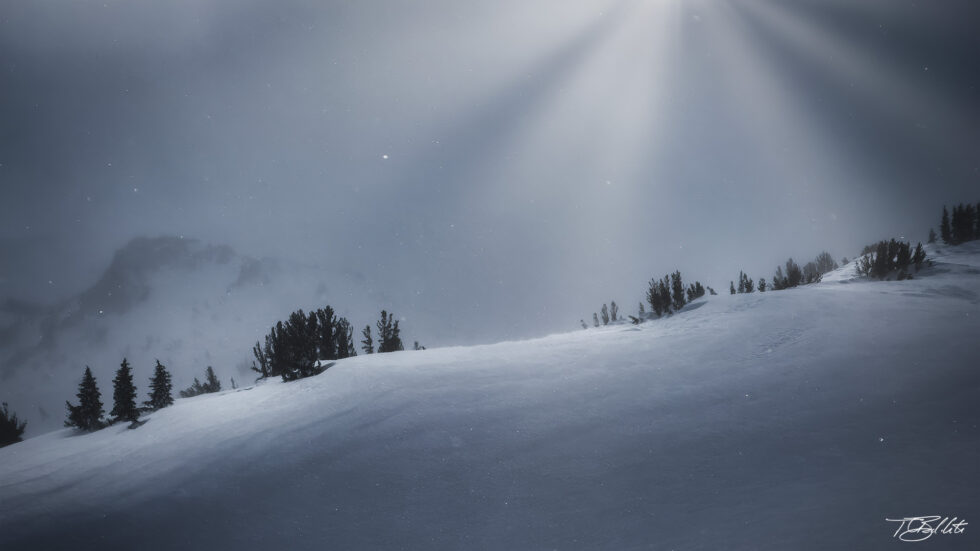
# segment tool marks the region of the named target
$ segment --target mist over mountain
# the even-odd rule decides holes
[[[60,427],[64,418],[64,401],[72,398],[84,367],[89,364],[105,393],[111,390],[111,375],[125,356],[133,364],[141,401],[156,358],[173,372],[175,388],[184,388],[211,364],[227,387],[232,376],[239,382],[252,381],[250,346],[263,337],[271,325],[298,308],[311,309],[329,304],[358,327],[373,323],[382,307],[402,317],[406,338],[423,340],[437,332],[441,321],[401,300],[391,297],[362,275],[337,268],[272,258],[256,258],[240,253],[228,246],[209,244],[193,239],[172,236],[134,239],[117,251],[101,277],[89,288],[71,298],[52,305],[41,305],[8,297],[0,305],[0,379],[4,387],[18,389],[3,398],[29,419],[29,435]]]

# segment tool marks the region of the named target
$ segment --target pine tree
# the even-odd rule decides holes
[[[959,238],[959,241],[966,242],[974,239],[975,227],[975,221],[977,217],[977,212],[972,204],[966,204],[961,207],[961,226]]]
[[[599,327],[600,325],[597,313],[594,312],[593,315],[593,321],[594,327]]]
[[[980,203],[978,203],[975,211],[977,213],[977,217],[976,224],[973,230],[973,239],[980,239]]]
[[[269,376],[269,359],[264,350],[257,340],[253,350],[253,354],[258,364],[257,368],[255,361],[250,369],[260,374],[260,378],[265,378]]]
[[[815,262],[809,262],[802,267],[802,278],[801,283],[806,284],[817,282],[821,279],[821,274]]]
[[[333,310],[329,305],[316,311],[316,326],[314,330],[317,343],[318,359],[329,360],[338,358],[337,329],[338,320],[335,315]]]
[[[672,305],[675,311],[678,311],[686,305],[685,291],[682,280],[681,274],[679,271],[675,271],[671,276],[671,293]]]
[[[614,322],[618,320],[618,306],[614,300],[610,304],[610,320]]]
[[[941,220],[940,229],[940,234],[942,241],[946,244],[952,244],[952,234],[951,230],[949,214],[945,206],[944,206]]]
[[[398,351],[404,349],[400,336],[399,322],[395,318],[393,314],[389,315],[384,309],[381,313],[381,318],[376,324],[378,332],[378,345],[377,352],[382,353]]]
[[[79,401],[79,405],[75,406],[66,401],[68,413],[68,418],[65,422],[65,427],[75,427],[85,431],[94,431],[103,427],[102,417],[104,412],[99,389],[90,369],[87,365],[76,396]]]
[[[668,274],[658,283],[658,292],[660,295],[660,302],[663,308],[665,314],[672,314],[672,299],[670,274]]]
[[[730,293],[731,295],[735,295],[736,293],[736,289],[733,281],[730,281]]]
[[[936,234],[934,230],[935,229],[930,228],[927,243],[935,243],[937,238]]]
[[[601,318],[603,325],[608,325],[610,320],[608,308],[606,304],[603,304],[600,313]]]
[[[132,371],[125,357],[113,381],[113,396],[114,406],[110,413],[114,422],[121,421],[136,422],[139,416],[139,412],[136,406],[136,390],[133,380]]]
[[[651,279],[649,283],[647,294],[647,300],[651,307],[653,314],[659,317],[663,314],[664,310],[659,289],[660,282],[656,279]]]
[[[741,270],[738,278],[739,280],[739,284],[736,288],[736,292],[739,294],[742,294],[746,292],[745,289],[745,275]]]
[[[918,272],[920,269],[926,258],[926,254],[920,242],[919,242],[912,257],[912,261],[915,266],[915,270]]]
[[[153,410],[157,410],[169,406],[173,404],[171,376],[164,366],[157,359],[153,377],[151,379],[150,384],[151,392],[148,394],[150,399],[144,402],[145,406]]]
[[[759,292],[765,292],[767,289],[767,283],[765,279],[766,278],[760,278],[759,282],[758,283]]]
[[[191,386],[184,390],[181,390],[179,393],[182,398],[187,398],[197,396],[203,394],[217,392],[221,390],[221,384],[214,372],[212,367],[208,365],[205,375],[205,383],[202,383],[195,377]],[[284,370],[278,374],[285,380],[292,380],[287,373],[295,375],[296,370]]]
[[[646,314],[643,302],[642,301],[638,303],[638,316],[641,320],[645,318]]]
[[[362,331],[363,339],[359,342],[361,342],[362,348],[365,354],[374,354],[373,340],[371,334],[371,330],[370,325],[366,325]]]
[[[822,275],[838,268],[839,266],[833,259],[829,252],[824,251],[817,256],[814,261],[818,275]]]
[[[203,386],[206,393],[213,393],[221,391],[221,384],[219,380],[216,376],[212,367],[213,366],[207,366],[205,376],[205,382]]]
[[[772,282],[772,290],[782,290],[786,288],[786,280],[782,270],[782,266],[777,266]]]
[[[588,327],[586,323],[585,324],[584,319],[580,319],[580,323],[583,329],[588,329]]]
[[[15,443],[22,441],[22,435],[26,427],[26,421],[20,421],[15,413],[9,412],[7,403],[3,402],[0,411],[0,448]]]
[[[340,359],[357,356],[353,325],[345,318],[342,317],[337,320],[335,329],[336,349],[337,350],[335,359]],[[397,335],[397,321],[394,326]],[[310,374],[316,374],[320,371],[317,371]],[[380,353],[380,345],[378,350]]]
[[[797,287],[802,280],[803,274],[799,266],[791,258],[786,261],[786,287],[790,288]]]
[[[425,348],[427,347],[420,345],[418,341],[414,341],[414,350],[418,351],[422,351],[427,349]]]
[[[180,396],[183,398],[188,398],[200,395],[206,393],[204,385],[201,384],[199,380],[195,377],[191,386],[184,390],[179,391]]]

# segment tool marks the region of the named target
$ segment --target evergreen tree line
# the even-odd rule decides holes
[[[706,290],[700,282],[696,282],[685,288],[683,283],[682,276],[679,270],[666,275],[661,279],[652,278],[648,284],[646,295],[647,302],[650,306],[652,316],[658,318],[680,310],[689,302],[704,295]]]
[[[866,246],[862,252],[862,259],[855,261],[857,274],[880,280],[884,280],[892,274],[896,274],[896,280],[912,279],[908,269],[912,266],[917,273],[926,259],[926,254],[920,242],[913,251],[909,242],[901,242],[891,239]]]
[[[688,303],[705,295],[709,290],[712,294],[716,294],[710,287],[706,287],[697,281],[685,287],[680,271],[666,274],[662,279],[653,278],[649,283],[646,293],[646,299],[651,309],[649,314],[643,302],[639,302],[637,316],[628,315],[629,320],[634,324],[639,324],[647,319],[656,318],[671,314],[681,309]],[[613,300],[609,305],[603,304],[600,312],[592,314],[592,326],[597,327],[624,320],[619,311],[619,306]],[[579,320],[583,329],[588,329],[588,324],[583,320]]]
[[[140,425],[139,418],[142,414],[168,407],[174,403],[171,374],[158,359],[149,383],[150,391],[142,406],[137,406],[137,391],[133,379],[132,369],[127,359],[124,358],[113,380],[113,407],[106,418],[100,390],[90,367],[86,366],[76,397],[78,404],[66,401],[67,415],[65,426],[77,428],[84,431],[94,431],[119,422],[129,422],[132,429]],[[219,391],[222,387],[210,365],[206,371],[206,383],[202,385],[196,377],[193,386],[179,393],[183,398],[200,394]]]
[[[759,278],[758,284],[746,274],[740,270],[737,287],[734,281],[730,282],[730,294],[751,293],[757,291],[762,292],[788,289],[803,285],[819,282],[824,274],[839,268],[839,265],[828,252],[823,251],[813,260],[801,267],[791,258],[787,260],[784,266],[778,266],[770,283],[764,278]]]
[[[601,308],[599,313],[593,313],[593,325],[599,328],[601,320],[601,325],[607,325],[621,320],[619,313],[619,307],[615,301],[611,301],[610,305],[608,306],[604,303]],[[579,320],[584,329],[588,327],[583,320]]]
[[[785,272],[782,267],[777,267],[769,287],[772,290],[782,290],[819,282],[824,274],[839,268],[838,264],[828,252],[823,251],[814,260],[805,264],[802,268],[791,258],[785,262]]]
[[[212,366],[207,366],[205,373],[205,381],[203,384],[195,377],[191,386],[186,389],[179,392],[181,398],[187,398],[208,393],[214,393],[221,390],[221,384],[214,372]],[[169,381],[169,373],[168,378]]]
[[[954,245],[973,240],[980,239],[980,202],[975,205],[962,203],[953,207],[952,218],[944,205],[940,226],[940,232],[943,243]],[[930,243],[935,240],[935,233],[930,229]]]
[[[336,316],[331,306],[306,313],[301,309],[290,314],[287,320],[277,322],[265,337],[264,344],[256,343],[252,350],[255,361],[252,368],[262,378],[280,376],[285,382],[320,374],[325,368],[323,362],[356,356],[353,326],[346,318]],[[375,353],[375,345],[378,353],[382,353],[405,350],[400,335],[399,321],[393,315],[382,309],[380,318],[376,324],[376,341],[369,324],[362,329],[361,349],[367,354]],[[425,348],[415,342],[415,348],[420,350]]]
[[[257,364],[252,367],[261,377],[280,376],[285,382],[318,374],[323,370],[317,360],[333,360],[356,356],[352,326],[346,318],[337,317],[330,306],[306,313],[302,309],[292,312],[285,322],[279,321],[270,330],[264,340],[264,346],[257,342],[253,348],[253,354]]]

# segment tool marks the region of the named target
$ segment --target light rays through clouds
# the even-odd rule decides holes
[[[898,235],[923,238],[942,202],[974,201],[980,155],[979,40],[969,23],[980,10],[966,0],[923,3],[910,0],[678,0],[345,2],[186,0],[165,3],[77,2],[60,12],[23,0],[0,7],[0,119],[7,121],[0,139],[0,244],[8,270],[0,275],[0,295],[49,296],[51,280],[65,297],[92,283],[117,247],[135,235],[181,234],[230,245],[254,255],[277,255],[342,266],[413,309],[446,320],[443,333],[426,338],[427,344],[471,343],[567,330],[611,298],[632,311],[648,278],[676,269],[720,289],[742,268],[758,279],[787,257],[806,258],[826,249],[836,256],[851,255],[867,241]]]

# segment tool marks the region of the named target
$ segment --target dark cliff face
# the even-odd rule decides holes
[[[234,250],[226,246],[204,245],[197,240],[174,237],[135,238],[116,253],[110,265],[97,283],[79,296],[75,302],[76,310],[83,316],[101,313],[121,314],[148,298],[150,292],[149,279],[152,274],[170,269],[191,271],[208,262],[226,264],[240,258]]]

